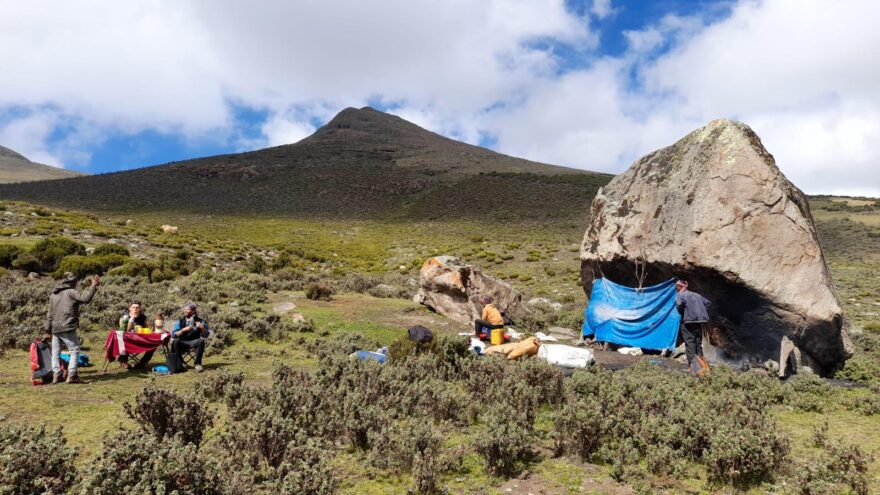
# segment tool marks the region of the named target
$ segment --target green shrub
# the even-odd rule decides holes
[[[813,456],[808,460],[797,465],[795,471],[795,484],[797,488],[797,493],[803,495],[844,493],[843,486],[847,487],[854,493],[861,495],[867,495],[869,492],[867,471],[874,458],[857,446],[840,442],[825,442],[819,455]]]
[[[236,421],[230,425],[229,430],[212,449],[216,458],[220,459],[220,471],[227,493],[270,493],[314,495],[333,494],[338,482],[328,462],[327,450],[320,440],[311,438],[309,430],[298,425],[295,419],[281,413],[270,403],[266,407],[258,409],[249,415],[245,421]]]
[[[250,257],[247,264],[247,271],[250,273],[259,274],[263,274],[268,270],[268,266],[264,259],[260,255],[256,254],[251,256]]]
[[[302,333],[313,332],[315,328],[314,323],[311,319],[304,319],[300,321],[294,321],[289,318],[285,318],[277,314],[272,313],[260,318],[255,318],[251,319],[244,324],[243,329],[250,337],[276,343],[284,340],[294,333]]]
[[[123,246],[117,244],[109,243],[105,243],[95,248],[92,254],[94,256],[102,256],[114,254],[126,257],[130,257],[130,251]]]
[[[483,457],[487,470],[495,476],[512,477],[519,473],[534,457],[533,443],[536,437],[531,424],[525,421],[522,411],[518,411],[505,404],[501,404],[490,408],[485,415],[487,425],[486,431],[478,435],[474,442],[474,448]]]
[[[305,294],[308,299],[313,300],[324,300],[329,301],[334,293],[333,288],[324,282],[313,282],[306,287]]]
[[[12,263],[12,268],[29,272],[38,272],[42,270],[42,265],[36,257],[29,253],[20,253]]]
[[[236,387],[240,387],[244,380],[244,374],[240,372],[233,372],[225,371],[213,375],[197,383],[197,391],[209,400],[219,400],[225,398],[228,391]]]
[[[47,431],[43,425],[36,427],[12,424],[4,418],[0,418],[0,492],[11,495],[24,495],[49,493],[56,494],[68,493],[77,478],[77,469],[75,464],[76,448],[68,445],[60,429]]]
[[[15,259],[23,252],[18,246],[12,245],[0,244],[0,267],[7,268],[11,268]]]
[[[56,278],[61,276],[65,272],[70,272],[81,278],[96,274],[102,275],[112,268],[124,265],[129,258],[123,256],[118,254],[111,254],[102,256],[87,256],[73,255],[64,257],[60,262],[55,273]]]
[[[179,437],[156,437],[145,432],[124,430],[104,439],[104,448],[96,460],[86,464],[80,488],[81,493],[100,495],[114,495],[122,493],[185,494],[198,495],[218,495],[226,492],[218,476],[219,471],[211,457],[201,454],[196,445],[182,441]]]
[[[178,437],[182,442],[199,445],[206,431],[213,424],[213,417],[202,398],[192,394],[182,394],[150,384],[145,387],[135,398],[134,404],[127,402],[123,405],[127,415],[138,423],[145,431],[154,435],[158,438],[165,438]]]
[[[108,275],[117,275],[131,277],[142,277],[149,278],[155,267],[152,263],[140,260],[130,260],[125,263],[108,271]]]
[[[47,272],[54,272],[58,267],[63,258],[74,255],[86,255],[86,249],[82,244],[65,237],[50,237],[39,241],[30,249],[30,253],[35,257],[40,264],[42,271]]]

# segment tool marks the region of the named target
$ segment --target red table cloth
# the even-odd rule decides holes
[[[157,333],[141,334],[130,332],[124,332],[116,330],[111,330],[108,335],[105,344],[105,360],[112,361],[121,355],[127,355],[138,354],[154,350],[161,346],[171,335],[167,333]]]

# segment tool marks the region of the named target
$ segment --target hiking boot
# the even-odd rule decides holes
[[[194,369],[195,369],[196,372],[201,373],[203,370],[203,366],[201,365],[196,365]]]
[[[63,373],[54,373],[53,375],[52,384],[57,384],[63,381],[64,381]]]
[[[67,384],[81,384],[86,383],[80,379],[78,375],[79,374],[71,374],[73,375],[69,375],[66,381]]]

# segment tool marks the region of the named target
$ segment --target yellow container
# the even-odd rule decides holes
[[[500,345],[504,343],[504,330],[502,327],[497,329],[491,329],[490,343],[493,345]]]

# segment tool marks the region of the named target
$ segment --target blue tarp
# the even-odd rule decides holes
[[[680,316],[675,306],[675,279],[639,290],[616,284],[606,279],[602,278],[594,280],[589,303],[585,313],[583,336],[595,335],[596,340],[626,346],[658,350],[675,348],[679,330]]]

